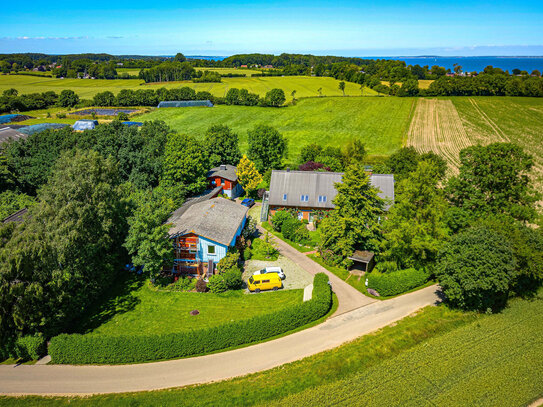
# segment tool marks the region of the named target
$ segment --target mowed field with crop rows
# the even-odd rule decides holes
[[[339,80],[327,77],[289,76],[283,77],[257,77],[223,78],[221,83],[193,83],[189,81],[152,83],[146,84],[140,79],[119,79],[115,80],[87,79],[67,79],[40,77],[20,75],[0,75],[0,92],[13,87],[23,94],[48,91],[52,90],[59,93],[64,89],[71,89],[82,98],[91,99],[97,92],[110,91],[116,94],[122,89],[140,89],[177,88],[187,86],[199,91],[208,91],[217,96],[224,97],[229,88],[244,88],[263,97],[270,90],[274,88],[280,88],[284,90],[287,100],[291,100],[291,92],[296,89],[296,97],[314,97],[319,96],[319,88],[322,96],[338,96],[343,95],[339,88]],[[345,95],[358,96],[363,95],[359,84],[346,82]],[[376,92],[368,88],[363,88],[363,94],[369,96],[377,95]]]
[[[509,308],[499,314],[486,317],[439,337],[432,339],[385,362],[365,370],[347,379],[310,389],[270,404],[274,406],[330,406],[334,405],[349,406],[476,406],[501,407],[524,406],[543,395],[543,338],[541,334],[543,323],[543,299],[541,295],[533,301],[517,300],[512,302]]]
[[[413,146],[421,152],[431,150],[442,155],[448,162],[454,173],[459,165],[458,153],[461,149],[471,145],[480,144],[484,145],[494,142],[513,142],[523,147],[528,152],[534,156],[535,166],[534,170],[536,178],[541,182],[543,177],[543,101],[539,98],[503,97],[454,97],[434,99],[418,99],[408,135],[407,144]]]
[[[212,108],[162,108],[138,117],[138,120],[163,120],[177,132],[188,134],[201,138],[209,127],[216,124],[228,125],[239,135],[242,152],[247,150],[247,131],[260,122],[277,128],[289,141],[289,160],[294,161],[298,156],[300,148],[307,144],[314,143],[340,147],[353,137],[363,140],[370,155],[389,155],[401,147],[409,127],[411,110],[415,99],[411,98],[373,97],[340,97],[326,98],[310,98],[299,101],[296,105],[283,108],[269,108],[219,105]]]

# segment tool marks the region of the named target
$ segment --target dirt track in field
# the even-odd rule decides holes
[[[425,99],[419,99],[415,110],[408,134],[407,145],[415,147],[416,151],[423,152],[432,151],[444,157],[453,173],[457,173],[459,165],[459,152],[472,144],[464,128],[461,120],[456,109],[451,100]]]

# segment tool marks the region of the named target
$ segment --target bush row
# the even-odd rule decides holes
[[[10,357],[27,361],[33,360],[37,360],[47,353],[47,348],[45,338],[40,334],[33,336],[29,335],[18,338],[12,346],[9,346],[10,350],[3,347],[0,351],[0,359],[6,359]]]
[[[368,281],[368,287],[377,291],[382,296],[391,296],[398,295],[425,284],[429,278],[429,273],[422,269],[418,270],[413,268],[386,273],[382,273],[375,271],[372,272],[367,275]]]
[[[157,335],[143,335],[139,336],[127,335],[116,336],[96,335],[63,334],[53,338],[49,350],[53,363],[76,364],[102,364],[131,363],[178,358],[211,352],[231,347],[260,341],[289,331],[321,318],[331,307],[332,297],[327,275],[320,273],[314,277],[313,298],[309,301],[287,307],[270,314],[256,316],[250,319],[235,322],[216,327],[186,332]]]

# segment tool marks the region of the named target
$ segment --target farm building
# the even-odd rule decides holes
[[[175,257],[172,272],[177,274],[204,275],[212,275],[215,271],[215,266],[227,253],[229,247],[234,246],[245,225],[248,208],[224,198],[214,198],[191,204],[188,208],[183,206],[174,212],[166,223],[171,225],[169,233],[175,248]]]
[[[305,219],[311,222],[314,212],[319,211],[331,210],[335,207],[332,202],[337,194],[335,184],[341,182],[343,173],[278,170],[272,170],[269,193],[267,193],[269,212],[272,216],[276,210],[283,208],[290,208],[297,209],[299,219]],[[386,200],[385,210],[389,209],[394,200],[394,174],[370,174],[370,183],[379,190],[378,196]]]
[[[98,121],[96,120],[77,120],[73,126],[72,126],[74,130],[79,131],[89,130],[93,129],[98,125]]]
[[[18,130],[13,129],[9,127],[5,127],[0,129],[0,145],[7,142],[11,140],[16,140],[25,139],[28,135],[23,133]]]
[[[188,100],[186,101],[163,101],[159,103],[157,107],[159,108],[174,107],[213,107],[213,103],[209,100]]]
[[[221,165],[218,167],[216,167],[210,170],[207,175],[207,179],[209,180],[209,188],[222,187],[222,192],[229,197],[235,199],[243,193],[243,189],[238,182],[237,171],[237,167],[230,165]]]

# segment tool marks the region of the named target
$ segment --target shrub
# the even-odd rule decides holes
[[[283,222],[281,229],[281,232],[285,238],[292,241],[296,241],[296,234],[301,223],[299,220],[291,216],[292,217]]]
[[[231,347],[260,341],[290,331],[320,318],[329,311],[332,301],[332,295],[327,276],[322,272],[314,277],[312,299],[308,301],[283,308],[268,314],[256,316],[250,319],[238,321],[215,327],[185,332],[164,334],[110,336],[100,335],[63,334],[52,338],[49,350],[53,363],[87,364],[92,363],[130,363],[177,358],[211,352]]]
[[[119,112],[117,116],[117,119],[120,121],[128,121],[129,119],[129,117],[127,113],[123,112]]]
[[[243,286],[242,274],[239,270],[235,269],[230,269],[222,274],[223,278],[224,276],[224,281],[228,290],[237,290],[242,288]]]
[[[244,260],[248,260],[251,259],[252,255],[251,249],[252,248],[248,247],[244,249],[243,254]]]
[[[273,229],[278,232],[281,232],[283,223],[287,220],[293,218],[292,214],[285,210],[278,210],[273,216],[271,219],[272,223]]]
[[[222,273],[232,269],[238,269],[238,263],[240,255],[238,251],[235,251],[230,249],[226,255],[226,256],[221,259],[218,263],[217,265],[217,269]]]
[[[15,353],[17,357],[26,360],[37,360],[48,352],[47,351],[46,342],[44,338],[41,334],[38,334],[33,336],[28,335],[17,339],[15,343]]]
[[[382,296],[392,296],[401,294],[417,287],[421,286],[427,282],[429,278],[429,273],[422,269],[418,270],[413,268],[386,273],[382,273],[375,271],[367,274],[368,282],[368,287],[377,291]]]
[[[213,275],[209,277],[207,287],[211,293],[221,293],[227,290],[227,286],[223,275],[219,274],[215,275]]]
[[[195,285],[195,288],[197,292],[206,292],[207,290],[207,283],[202,279],[198,279]]]
[[[66,114],[64,113],[58,113],[57,112],[56,117],[60,119],[66,118]]]
[[[258,260],[277,260],[278,252],[276,248],[268,242],[264,240],[260,239],[254,239],[251,248],[251,258]]]
[[[455,307],[471,310],[487,311],[500,309],[506,304],[510,288],[515,272],[515,261],[513,252],[509,244],[503,237],[486,226],[476,226],[468,229],[454,236],[448,244],[443,248],[438,257],[438,262],[436,266],[436,274],[448,302]]]
[[[306,243],[310,241],[310,235],[305,222],[301,222],[301,223],[296,230],[294,235],[294,239],[293,241],[302,243]]]

